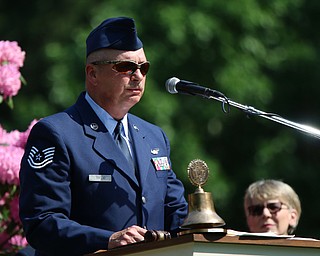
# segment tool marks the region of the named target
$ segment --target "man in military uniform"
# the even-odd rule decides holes
[[[146,58],[141,41],[138,37],[133,19],[124,17],[106,19],[91,32],[87,38],[86,91],[81,94],[75,104],[64,111],[42,119],[32,128],[21,165],[20,178],[21,182],[20,215],[28,241],[36,250],[36,255],[81,255],[142,241],[147,229],[170,231],[173,235],[177,232],[187,213],[187,204],[184,197],[184,189],[182,184],[176,177],[171,167],[169,141],[162,129],[127,112],[141,99],[144,92],[146,77],[150,64]]]

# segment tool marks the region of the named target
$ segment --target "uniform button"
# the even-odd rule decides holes
[[[142,203],[145,204],[146,203],[146,199],[143,195],[142,197]]]

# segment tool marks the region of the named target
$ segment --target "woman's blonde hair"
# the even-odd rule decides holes
[[[301,215],[301,205],[300,200],[298,196],[291,186],[279,180],[268,179],[264,180],[260,180],[253,183],[247,188],[244,199],[244,207],[251,205],[253,200],[265,201],[267,200],[278,199],[289,207],[295,209],[297,212],[297,219],[296,226],[289,226],[288,230],[288,234],[292,234],[297,226],[299,219]]]

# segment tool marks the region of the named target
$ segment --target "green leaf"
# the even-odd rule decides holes
[[[14,105],[12,97],[8,97],[8,100],[7,98],[6,102],[10,109],[13,109],[14,107]]]
[[[20,79],[23,85],[27,85],[27,82],[23,76],[21,74]]]

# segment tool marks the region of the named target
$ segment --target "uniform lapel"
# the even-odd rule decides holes
[[[112,136],[108,131],[87,102],[84,97],[85,96],[80,96],[76,104],[76,106],[83,122],[84,130],[85,135],[91,137],[93,140],[93,144],[92,146],[95,151],[113,164],[118,167],[119,171],[129,177],[134,183],[138,185],[138,182],[134,174],[120,149],[116,144]]]
[[[136,164],[139,172],[141,184],[144,184],[144,180],[146,179],[149,168],[150,162],[150,146],[146,144],[145,137],[146,137],[144,133],[140,130],[139,125],[139,124],[134,122],[131,117],[133,116],[129,115],[128,118],[129,127],[129,131],[131,135],[134,148],[136,156]]]
[[[119,168],[121,172],[123,172],[138,185],[138,182],[135,175],[134,170],[131,170],[131,168],[128,162],[120,149],[116,144],[110,133],[106,134],[97,133],[93,146],[93,148],[102,155],[108,160],[112,162]]]

